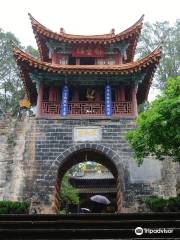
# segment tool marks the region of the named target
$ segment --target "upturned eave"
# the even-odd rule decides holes
[[[33,31],[35,36],[39,51],[40,55],[42,61],[48,62],[50,61],[49,57],[48,48],[46,44],[49,40],[52,40],[65,43],[72,44],[91,44],[106,45],[116,43],[116,42],[127,41],[128,45],[127,54],[127,62],[131,62],[133,60],[137,43],[142,28],[144,15],[134,24],[132,26],[118,34],[112,34],[114,33],[99,35],[92,35],[88,36],[82,35],[77,35],[62,33],[57,33],[52,31],[44,26],[40,23],[30,14],[29,15]]]
[[[74,75],[103,75],[120,76],[137,73],[144,73],[144,79],[138,86],[137,96],[138,104],[142,103],[146,101],[154,74],[159,62],[161,55],[161,47],[159,47],[150,54],[144,58],[140,60],[125,64],[117,65],[64,65],[54,64],[43,62],[34,58],[21,50],[15,46],[14,50],[14,56],[21,73],[22,80],[24,84],[26,92],[31,102],[35,100],[35,96],[37,96],[37,93],[35,89],[35,86],[30,77],[29,73],[33,70],[42,71],[50,73],[63,74],[67,76]]]

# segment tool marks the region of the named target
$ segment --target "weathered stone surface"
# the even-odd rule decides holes
[[[0,192],[1,192],[0,196],[0,200],[6,199],[7,200],[14,200],[25,199],[27,196],[26,192],[28,188],[26,184],[27,180],[31,174],[32,168],[31,170],[30,166],[34,166],[33,161],[35,154],[35,148],[33,151],[31,146],[35,145],[35,138],[32,138],[35,129],[34,126],[34,119],[29,118],[25,118],[25,119],[21,121],[13,119],[9,117],[0,122]]]
[[[142,166],[138,167],[132,157],[133,153],[125,139],[125,135],[128,130],[132,130],[135,126],[134,121],[129,119],[113,120],[52,120],[27,118],[22,121],[6,120],[0,123],[0,195],[0,199],[12,199],[10,200],[38,198],[39,206],[35,206],[42,213],[47,213],[54,212],[54,202],[56,190],[55,186],[58,179],[58,171],[63,175],[65,171],[67,163],[67,159],[75,153],[88,149],[100,153],[108,159],[117,169],[119,176],[119,182],[118,187],[123,197],[123,205],[122,211],[129,212],[141,211],[146,210],[141,201],[145,196],[154,195],[158,195],[166,197],[176,195],[180,185],[180,167],[169,159],[162,162],[155,160],[151,157],[145,160]],[[88,141],[73,141],[73,132],[76,127],[88,128],[86,127],[101,129],[102,139],[96,142]]]

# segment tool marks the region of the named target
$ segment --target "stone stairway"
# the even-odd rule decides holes
[[[139,213],[133,214],[82,214],[60,215],[0,215],[0,239],[64,239],[143,239],[174,239],[172,238],[180,239],[180,213]],[[145,228],[156,229],[171,229],[172,233],[145,233]],[[144,233],[139,236],[135,234],[135,228],[140,227],[144,229]]]

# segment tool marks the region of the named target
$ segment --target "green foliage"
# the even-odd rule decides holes
[[[86,162],[80,163],[75,165],[69,169],[68,173],[72,175],[76,175],[76,174],[81,172],[82,169],[87,170],[93,170],[97,169],[97,168],[100,164],[97,163],[92,161],[88,161]]]
[[[23,49],[19,41],[13,33],[9,32],[4,32],[1,28],[0,31],[0,83],[0,109],[1,109],[5,112],[11,111],[16,116],[19,110],[19,100],[23,98],[24,96],[24,91],[22,83],[22,81],[20,78],[18,69],[13,56],[12,45],[12,40],[19,48]],[[34,49],[30,46],[26,47],[28,48],[24,48],[27,52],[36,57],[38,56],[37,50]]]
[[[135,130],[127,134],[127,138],[130,144],[134,151],[134,158],[137,160],[138,164],[142,164],[144,158],[150,154],[155,156],[158,160],[163,160],[165,156],[170,156],[174,161],[180,162],[180,123],[179,125],[180,117],[180,77],[175,78],[177,79],[169,78],[168,81],[167,86],[162,95],[156,100],[152,102],[147,110],[139,115],[136,121],[137,125]]]
[[[66,214],[66,211],[67,210],[63,209],[58,212],[61,214]]]
[[[176,78],[180,73],[180,53],[179,55],[180,49],[180,20],[178,19],[172,27],[169,22],[166,21],[162,22],[156,22],[152,24],[148,23],[145,23],[141,34],[137,49],[137,54],[138,58],[140,58],[144,57],[153,51],[160,43],[163,47],[163,51],[161,60],[155,75],[156,77],[155,86],[159,88],[159,89],[163,89],[166,85],[166,80],[169,76],[170,77]]]
[[[175,198],[169,198],[169,200],[167,202],[167,207],[169,211],[176,211],[174,212],[179,211],[180,211],[180,196],[179,196]]]
[[[153,197],[146,197],[144,201],[146,205],[151,211],[158,212],[162,212],[166,211],[168,212],[172,211],[175,212],[180,211],[180,197],[173,197],[168,199],[164,199],[161,197],[151,196]]]
[[[166,209],[167,204],[167,200],[163,199],[164,198],[153,197],[149,197],[144,200],[146,201],[144,201],[147,206],[148,207],[149,207],[151,211],[158,212],[160,212],[164,211],[165,207]]]
[[[0,97],[0,108],[4,111],[10,111],[10,110],[14,112],[16,108],[16,101],[18,97],[19,99],[19,95],[21,96],[22,85],[19,77],[18,74],[17,68],[13,57],[11,40],[12,41],[18,46],[20,46],[20,42],[19,41],[12,33],[8,32],[4,33],[1,29],[0,31],[0,63],[1,61],[0,68],[0,90],[1,88]]]
[[[0,214],[27,214],[29,211],[29,203],[25,202],[4,201],[0,201]]]
[[[66,204],[78,204],[79,202],[79,198],[77,190],[69,183],[69,176],[67,175],[65,175],[62,180],[61,187],[61,191],[60,195],[61,201],[62,201]]]
[[[30,45],[25,48],[25,52],[26,52],[31,55],[33,55],[31,56],[37,59],[39,59],[40,58],[39,53],[38,51],[31,46]]]

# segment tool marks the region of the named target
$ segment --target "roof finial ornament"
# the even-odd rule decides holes
[[[31,13],[29,13],[28,11],[28,15],[31,20],[32,17]]]
[[[60,29],[60,34],[62,34],[62,36],[65,32],[64,28],[62,26]]]
[[[28,13],[28,15],[31,21],[36,21],[31,14],[32,13]]]
[[[115,35],[115,29],[113,27],[110,31],[110,34]]]

